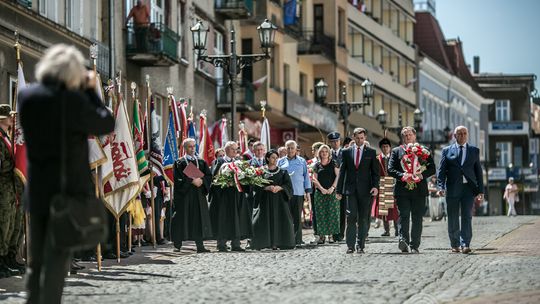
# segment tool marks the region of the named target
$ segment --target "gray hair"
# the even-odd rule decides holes
[[[365,135],[367,135],[367,133],[366,129],[359,127],[358,127],[354,129],[353,132],[353,136],[355,136],[355,135],[363,133]]]
[[[36,67],[35,76],[38,82],[44,83],[47,82],[55,82],[60,84],[64,84],[67,89],[74,90],[79,89],[83,83],[86,71],[84,64],[84,58],[81,52],[76,47],[63,44],[57,44],[46,50],[44,55],[38,63]]]
[[[226,142],[226,143],[223,148],[226,150],[231,148],[232,146],[236,144],[236,142],[234,141],[230,141]]]
[[[286,140],[285,147],[286,147],[290,145],[294,145],[295,148],[299,147],[298,146],[296,142],[297,141],[292,140],[288,140],[287,142]]]
[[[257,141],[253,143],[253,149],[255,149],[255,147],[262,146],[266,148],[265,144],[260,141]]]
[[[182,144],[184,148],[185,149],[186,149],[188,144],[191,143],[197,144],[196,143],[195,139],[191,138],[187,138],[183,140]]]
[[[405,132],[408,131],[412,131],[416,136],[416,132],[415,128],[414,128],[411,126],[406,126],[402,128],[401,133],[400,133],[403,138]]]

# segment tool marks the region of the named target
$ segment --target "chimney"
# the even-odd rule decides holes
[[[478,56],[474,56],[473,59],[474,74],[479,74],[480,62],[480,57]]]

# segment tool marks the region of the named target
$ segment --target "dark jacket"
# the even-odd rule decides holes
[[[380,172],[379,165],[376,159],[376,152],[375,150],[364,145],[361,159],[357,170],[355,163],[355,154],[356,146],[353,146],[342,151],[341,164],[337,188],[337,193],[339,194],[348,195],[353,194],[355,190],[360,194],[364,194],[369,195],[370,189],[379,187]]]
[[[439,167],[438,174],[438,185],[440,189],[447,191],[446,195],[449,197],[456,197],[460,195],[463,185],[463,176],[467,180],[467,184],[471,189],[473,196],[483,192],[483,181],[482,168],[480,163],[479,150],[478,148],[467,144],[466,148],[465,159],[462,166],[458,159],[459,149],[458,145],[454,144],[444,148],[442,151],[442,156]]]
[[[423,179],[418,183],[416,188],[412,190],[407,190],[405,182],[401,181],[404,171],[401,165],[401,160],[405,152],[404,148],[400,146],[393,149],[391,155],[390,160],[388,166],[388,172],[390,176],[396,178],[396,183],[394,189],[394,196],[428,196],[427,178],[434,175],[436,171],[435,166],[433,159],[431,155],[427,160],[427,166],[426,170],[422,173]]]
[[[81,91],[70,91],[61,88],[39,84],[34,84],[20,91],[18,99],[20,103],[20,118],[26,142],[28,163],[28,182],[24,200],[27,208],[31,214],[39,214],[44,215],[49,212],[49,204],[51,197],[60,192],[61,116],[61,102],[65,101],[66,123],[66,156],[67,194],[94,193],[89,164],[88,136],[105,134],[114,130],[114,119],[110,112],[104,107],[96,94],[93,90]]]

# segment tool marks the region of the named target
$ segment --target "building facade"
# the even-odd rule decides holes
[[[516,204],[517,214],[529,214],[533,212],[533,205],[537,213],[538,171],[538,150],[537,139],[533,134],[531,126],[535,119],[532,115],[534,83],[536,76],[531,74],[514,75],[504,74],[479,73],[475,75],[476,81],[489,98],[494,99],[494,103],[483,107],[482,112],[486,114],[485,121],[488,134],[486,160],[490,164],[489,173],[490,214],[505,214],[507,208],[502,200],[504,188],[509,177],[513,177],[520,190],[520,202]]]
[[[479,146],[481,161],[484,161],[485,143],[485,132],[480,125],[480,113],[482,105],[493,103],[491,99],[482,96],[483,92],[478,87],[464,59],[465,57],[462,50],[462,42],[458,39],[446,40],[442,31],[432,11],[422,10],[416,11],[415,40],[420,54],[419,59],[419,105],[423,112],[423,126],[421,142],[428,144],[435,153],[435,160],[439,161],[442,148],[453,141],[452,134],[455,127],[462,125],[469,129],[469,141],[472,145]],[[434,9],[431,5],[426,8]]]

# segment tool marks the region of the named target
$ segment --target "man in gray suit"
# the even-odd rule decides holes
[[[438,172],[438,186],[440,190],[439,194],[446,197],[448,217],[448,232],[453,253],[460,253],[460,246],[463,254],[471,253],[470,244],[472,237],[472,211],[474,199],[483,200],[483,177],[478,148],[468,144],[468,131],[466,127],[462,126],[457,126],[454,131],[455,143],[443,149]],[[461,230],[460,228],[459,218],[461,214]]]

